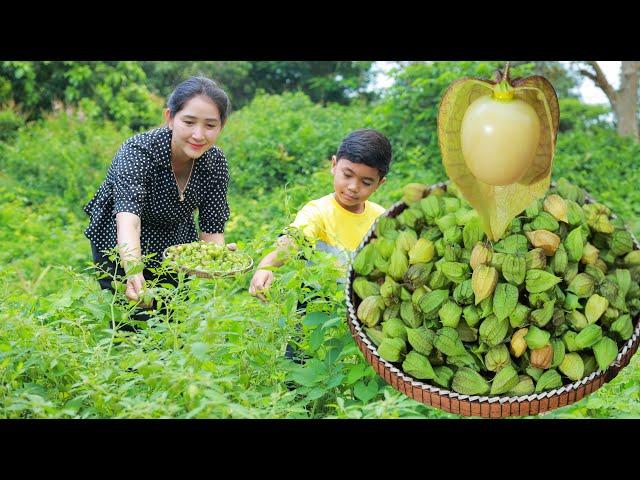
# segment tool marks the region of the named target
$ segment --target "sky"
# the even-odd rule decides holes
[[[607,98],[603,91],[590,79],[584,79],[579,91],[583,102],[589,104],[607,104],[609,103]],[[616,89],[620,86],[620,61],[597,61],[598,64],[602,70],[610,84]]]
[[[600,88],[596,86],[592,80],[585,78],[579,88],[579,93],[583,102],[589,104],[603,104],[608,105],[609,103],[604,93]],[[598,61],[599,66],[603,71],[609,82],[616,90],[619,86],[620,74],[620,61]],[[386,88],[390,86],[393,81],[385,74],[394,66],[394,62],[376,62],[375,67],[379,72],[372,88]],[[570,63],[568,62],[560,62],[563,63]]]

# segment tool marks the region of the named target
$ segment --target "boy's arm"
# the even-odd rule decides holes
[[[288,259],[291,253],[296,247],[296,241],[291,237],[285,234],[279,237],[277,241],[277,248],[263,258],[259,264],[250,284],[249,293],[256,296],[264,301],[265,299],[263,292],[269,288],[274,278],[273,270],[267,270],[263,267],[279,267]],[[307,238],[317,238],[319,230],[320,213],[316,207],[310,202],[299,211],[294,221],[290,226],[299,229]]]
[[[250,284],[249,291],[250,294],[256,296],[262,300],[266,300],[263,294],[270,286],[274,278],[273,271],[265,269],[264,267],[278,267],[284,264],[289,257],[292,250],[295,249],[295,243],[293,239],[287,235],[283,235],[277,239],[277,246],[275,250],[265,256],[258,265]]]

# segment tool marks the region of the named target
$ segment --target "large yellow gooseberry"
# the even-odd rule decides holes
[[[519,99],[497,99],[487,95],[479,98],[472,103],[465,112],[461,125],[461,141],[462,155],[469,170],[480,181],[493,186],[503,186],[517,182],[525,175],[533,163],[540,138],[540,121],[534,107]]]
[[[493,80],[470,77],[461,78],[451,84],[441,99],[438,115],[438,136],[444,168],[452,183],[477,212],[488,239],[493,242],[498,241],[507,231],[513,219],[536,200],[544,196],[549,188],[559,122],[559,104],[554,88],[548,80],[538,75],[510,80],[508,61],[503,72],[496,71]]]

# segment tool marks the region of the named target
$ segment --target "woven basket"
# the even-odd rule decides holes
[[[203,278],[218,278],[229,277],[241,274],[246,272],[252,269],[254,263],[253,258],[249,257],[250,263],[245,267],[241,269],[232,270],[228,271],[200,270],[196,269],[195,270],[189,269],[184,268],[174,262],[171,262],[172,267],[180,271],[184,271],[187,275],[194,275]],[[162,258],[167,260],[167,252],[168,248],[163,251]]]
[[[346,299],[348,314],[348,325],[357,344],[367,360],[384,380],[394,388],[412,398],[427,405],[458,415],[494,418],[535,415],[568,405],[580,400],[616,377],[620,370],[628,365],[640,342],[640,323],[638,317],[634,318],[634,330],[631,337],[620,350],[615,360],[607,369],[594,372],[580,380],[550,391],[518,397],[464,395],[417,380],[402,371],[398,366],[379,357],[376,346],[366,334],[356,313],[360,300],[355,294],[352,287],[355,276],[352,264],[349,268],[346,290]],[[397,202],[384,215],[394,217],[401,213],[408,206],[403,202]],[[355,252],[359,252],[375,235],[376,221]],[[433,188],[440,187],[446,189],[446,184],[440,183],[429,187],[429,193]],[[640,249],[637,239],[632,234],[635,250]],[[587,194],[585,203],[594,203],[594,199]]]

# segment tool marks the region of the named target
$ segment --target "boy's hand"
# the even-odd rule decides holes
[[[231,251],[235,251],[237,248],[237,244],[235,243],[230,243],[226,244],[227,249]]]
[[[273,272],[270,270],[257,269],[251,281],[249,289],[249,293],[255,296],[261,300],[266,302],[266,298],[262,293],[267,290],[273,282],[274,276]]]

